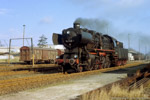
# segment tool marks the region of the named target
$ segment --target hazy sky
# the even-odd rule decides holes
[[[150,0],[0,0],[0,39],[4,45],[4,40],[8,43],[9,38],[13,38],[22,37],[23,29],[23,24],[27,25],[26,26],[26,32],[25,37],[33,37],[34,41],[34,45],[36,45],[38,41],[40,36],[43,34],[48,38],[48,43],[52,45],[52,34],[53,32],[57,33],[61,33],[62,30],[69,27],[72,27],[73,22],[78,18],[105,20],[109,23],[108,28],[108,33],[124,43],[126,48],[128,47],[128,34],[130,34],[131,43],[131,47],[136,49],[137,50],[138,50],[139,43],[138,42],[140,39],[141,43],[141,47],[143,52],[145,51],[145,47],[147,47],[147,52],[150,48],[150,28],[149,30],[150,22]],[[18,41],[17,44],[23,43],[22,42],[22,41]]]

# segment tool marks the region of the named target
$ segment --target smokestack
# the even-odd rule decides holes
[[[75,22],[73,27],[76,29],[80,29],[80,23],[77,23]]]

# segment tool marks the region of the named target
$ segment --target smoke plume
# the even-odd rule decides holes
[[[93,30],[99,32],[104,33],[102,34],[107,34],[115,38],[119,41],[123,42],[124,43],[124,47],[127,48],[128,48],[128,38],[130,41],[130,48],[137,49],[135,50],[139,51],[139,46],[140,44],[141,51],[144,52],[145,52],[145,48],[147,48],[147,53],[150,49],[150,35],[146,35],[141,32],[132,32],[132,30],[127,30],[122,32],[117,30],[117,28],[114,28],[114,27],[109,21],[105,20],[93,19],[81,18],[77,18],[75,21],[75,22],[80,23],[81,27]]]
[[[75,22],[80,23],[81,27],[87,28],[93,30],[98,31],[96,32],[107,33],[108,32],[108,28],[110,28],[110,23],[109,22],[105,20],[93,19],[79,18],[78,17],[75,21]]]

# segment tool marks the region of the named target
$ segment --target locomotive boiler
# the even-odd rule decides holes
[[[58,58],[61,62],[57,63],[63,66],[63,71],[65,72],[70,70],[74,70],[77,72],[81,72],[84,70],[91,70],[103,68],[109,68],[110,66],[121,65],[125,64],[128,58],[128,50],[123,48],[123,44],[112,37],[108,35],[104,35],[101,33],[91,30],[89,30],[85,28],[80,28],[80,24],[75,22],[73,28],[64,29],[62,32],[62,34],[59,34],[53,33],[53,42],[55,45],[60,44],[64,45],[65,49],[66,47],[64,54],[60,57],[62,58]]]

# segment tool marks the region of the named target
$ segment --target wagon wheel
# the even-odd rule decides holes
[[[57,72],[63,72],[63,67],[61,66],[59,66],[57,70],[59,71]]]
[[[36,60],[34,60],[34,64],[37,64],[39,62]],[[31,60],[30,62],[31,66],[33,64],[33,60]]]
[[[31,61],[26,61],[27,64],[32,64]]]
[[[50,63],[53,64],[54,64],[54,60],[51,60]]]

